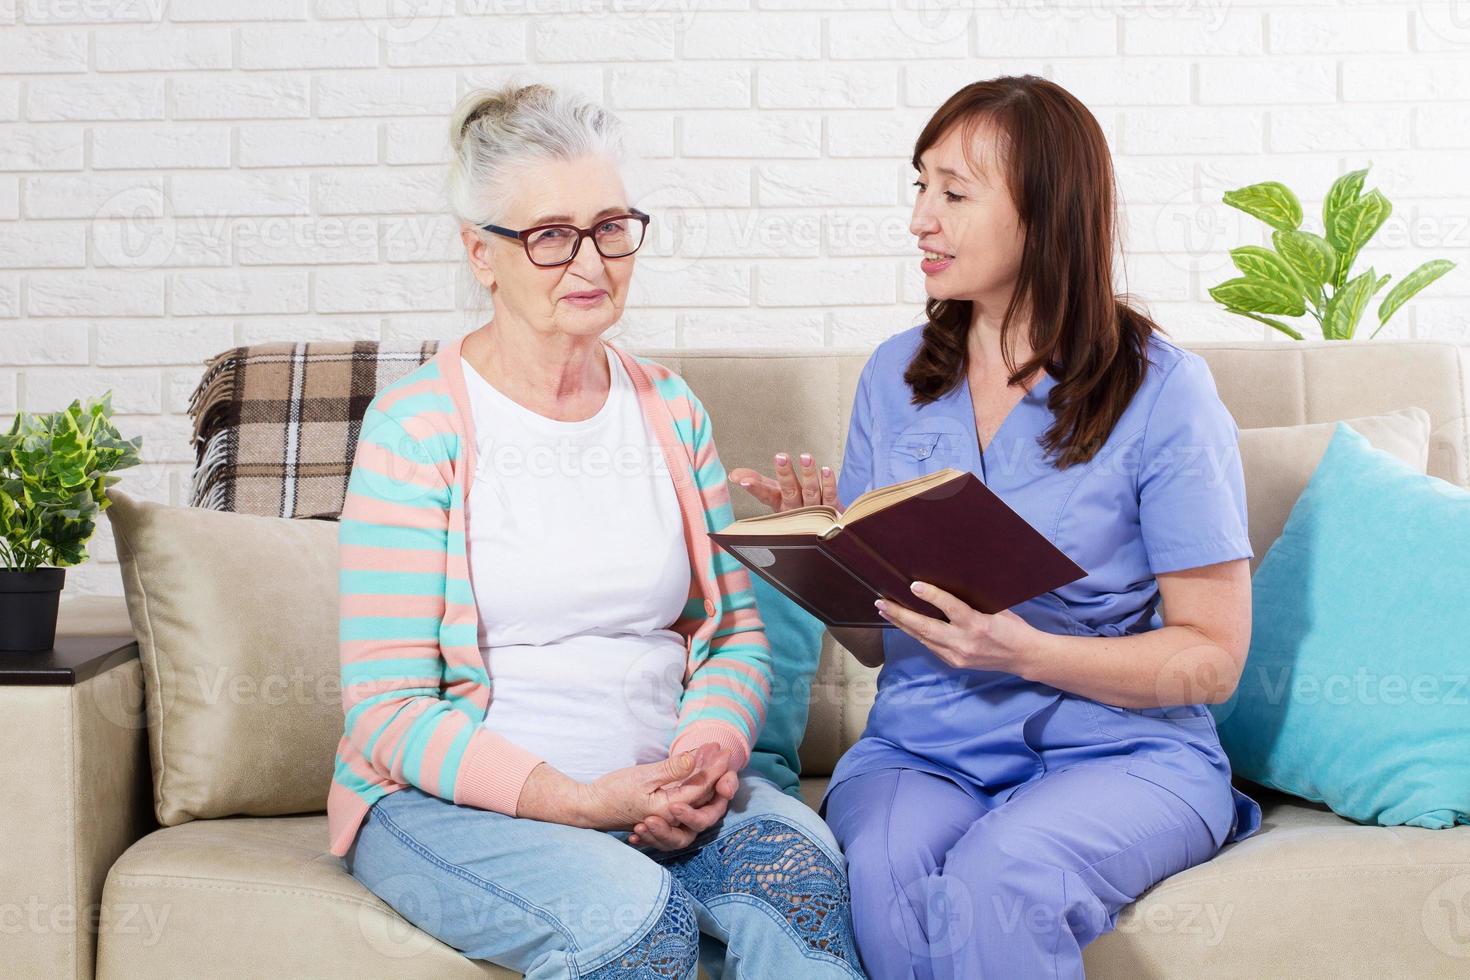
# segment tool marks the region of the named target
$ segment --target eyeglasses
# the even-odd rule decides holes
[[[571,262],[575,257],[584,238],[591,238],[596,249],[604,258],[617,258],[627,256],[638,250],[644,240],[650,215],[636,209],[630,209],[628,213],[612,215],[599,220],[594,226],[585,229],[563,223],[543,224],[519,231],[491,224],[480,226],[483,230],[520,241],[532,263],[541,267],[553,267]]]

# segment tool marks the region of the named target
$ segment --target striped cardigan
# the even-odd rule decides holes
[[[365,411],[339,527],[341,680],[345,721],[327,804],[331,854],[345,856],[370,805],[380,797],[409,785],[455,803],[514,814],[522,785],[542,759],[483,726],[492,690],[478,642],[478,613],[469,578],[466,545],[467,508],[477,446],[461,362],[462,337],[443,345],[427,363],[377,392]],[[707,538],[733,519],[725,472],[715,451],[709,418],[688,385],[670,370],[609,345],[626,367],[673,477],[691,563],[691,587],[683,612],[671,626],[687,640],[685,680],[673,752],[713,740],[736,752],[743,767],[763,723],[771,684],[771,657],[747,572]]]

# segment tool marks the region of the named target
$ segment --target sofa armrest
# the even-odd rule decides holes
[[[101,893],[109,869],[125,848],[154,829],[140,660],[119,598],[116,608],[93,602],[64,603],[55,649],[48,654],[0,653],[0,784],[10,789],[0,810],[5,872],[0,878],[0,932],[4,933],[3,971],[7,976],[93,979],[98,930],[121,925],[101,920]],[[116,612],[121,611],[122,629],[116,629]]]

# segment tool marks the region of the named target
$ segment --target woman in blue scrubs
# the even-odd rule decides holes
[[[970,84],[938,110],[915,143],[916,195],[911,228],[923,253],[928,322],[881,343],[865,366],[856,391],[840,478],[808,457],[776,459],[776,480],[745,468],[730,476],[777,510],[823,501],[844,507],[863,491],[949,467],[970,471],[1089,573],[1083,578],[993,616],[922,582],[913,590],[946,613],[946,620],[926,618],[893,601],[879,604],[894,629],[833,631],[860,660],[883,667],[865,732],[837,765],[821,809],[846,853],[859,951],[873,978],[1081,978],[1083,946],[1113,927],[1119,911],[1157,881],[1204,861],[1259,828],[1260,807],[1233,786],[1207,703],[1228,699],[1242,670],[1250,634],[1249,539],[1236,428],[1202,359],[1162,338],[1156,325],[1113,291],[1114,189],[1106,142],[1094,118],[1076,99],[1051,82],[1028,76]]]

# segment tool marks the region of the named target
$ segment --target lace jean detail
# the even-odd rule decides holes
[[[703,904],[725,895],[745,895],[759,899],[787,922],[810,951],[830,955],[855,967],[859,962],[852,930],[848,884],[843,870],[800,829],[777,819],[764,818],[748,823],[715,842],[665,862],[685,888]]]
[[[638,940],[622,954],[585,976],[590,980],[651,980],[655,978],[675,978],[679,980],[692,974],[696,966],[699,948],[699,932],[693,900],[688,892],[675,880],[670,883],[669,895],[660,916]]]

